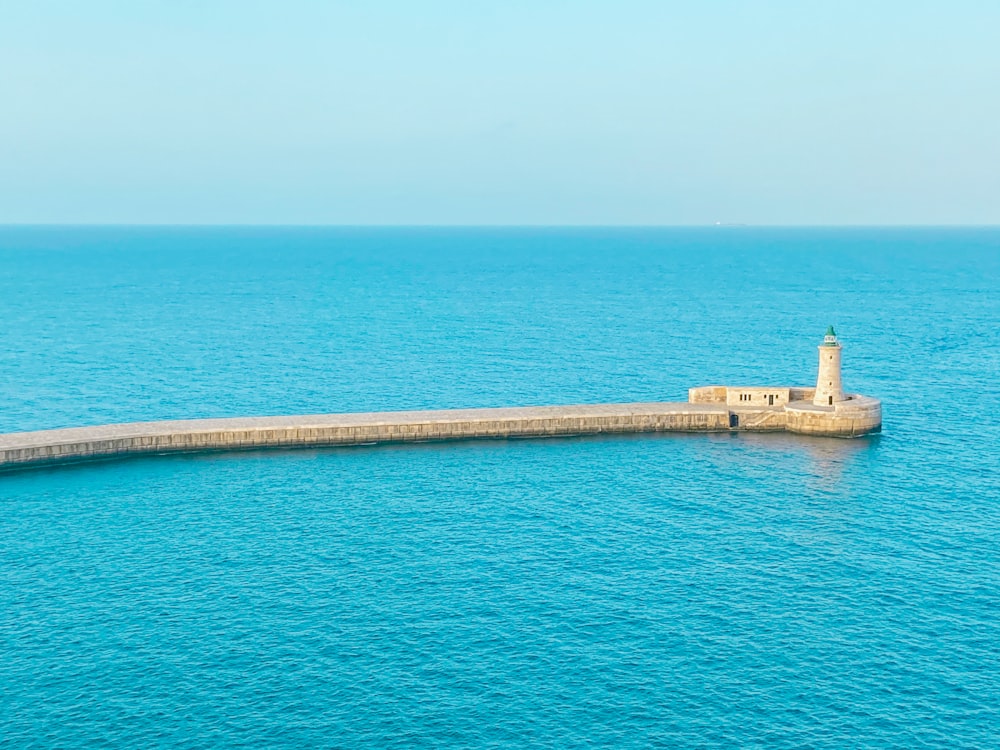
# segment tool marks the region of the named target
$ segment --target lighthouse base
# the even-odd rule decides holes
[[[847,394],[844,399],[829,405],[817,405],[813,403],[815,388],[782,387],[766,388],[756,387],[706,386],[689,390],[689,403],[727,405],[730,415],[730,429],[734,431],[785,431],[802,434],[839,437],[856,437],[880,432],[882,423],[881,402],[877,399],[857,394]]]

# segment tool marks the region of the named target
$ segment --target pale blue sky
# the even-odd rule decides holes
[[[1000,4],[992,0],[824,2],[651,1],[357,2],[165,0],[0,2],[0,222],[50,223],[613,224],[704,224],[718,220],[761,224],[1000,224]]]

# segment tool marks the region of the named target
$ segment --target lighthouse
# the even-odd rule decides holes
[[[831,406],[838,402],[845,400],[841,378],[841,345],[838,341],[833,326],[829,326],[823,342],[819,347],[819,365],[816,389],[813,401],[813,405],[824,406]]]

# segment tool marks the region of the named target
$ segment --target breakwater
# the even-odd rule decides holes
[[[695,388],[690,402],[667,402],[420,411],[383,412],[143,422],[5,434],[0,435],[0,469],[6,469],[148,454],[281,448],[343,446],[428,441],[523,438],[657,432],[775,431],[779,430],[851,436],[877,431],[871,417],[859,423],[856,415],[810,408],[802,419],[790,408],[737,408],[718,403],[693,403],[695,395],[705,395]],[[882,425],[879,409],[877,426]]]
[[[628,404],[389,412],[146,422],[4,434],[0,436],[0,468],[7,468],[146,454],[223,450],[364,445],[368,444],[496,438],[518,438],[668,431],[723,431],[729,429],[726,412],[710,405],[679,403]]]

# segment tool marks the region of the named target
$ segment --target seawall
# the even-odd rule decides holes
[[[853,437],[881,431],[881,403],[857,394],[832,407],[815,406],[799,398],[783,405],[736,407],[726,403],[725,393],[717,387],[692,389],[689,402],[667,402],[360,413],[143,422],[0,434],[0,470],[148,454],[306,447],[343,446],[426,441],[521,438],[659,432],[785,431],[824,436]]]
[[[388,443],[498,438],[519,438],[674,431],[683,432],[729,431],[728,411],[715,406],[673,402],[655,403],[391,412],[145,422],[4,434],[0,435],[0,469],[149,454],[275,448],[342,446]]]
[[[730,409],[731,428],[752,431],[782,431],[819,436],[842,437],[857,437],[881,431],[882,419],[881,402],[877,399],[859,394],[845,394],[843,399],[828,405],[817,405],[813,403],[814,388],[801,387],[721,386],[703,386],[689,389],[689,403],[696,404],[726,406]]]

